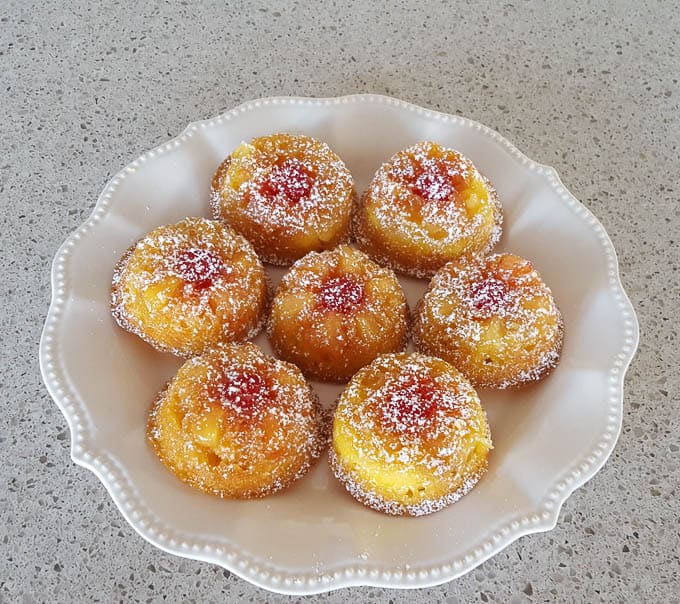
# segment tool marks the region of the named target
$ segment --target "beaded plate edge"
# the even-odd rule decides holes
[[[438,585],[464,575],[520,537],[554,528],[562,505],[573,491],[595,475],[612,452],[621,429],[623,406],[623,384],[626,371],[635,353],[639,338],[639,328],[635,313],[620,281],[616,254],[611,240],[598,219],[566,189],[554,168],[534,162],[494,130],[472,120],[428,109],[390,97],[372,94],[358,94],[331,98],[272,97],[246,102],[215,118],[193,122],[177,137],[143,154],[120,171],[108,182],[89,217],[60,247],[53,261],[51,276],[52,298],[40,341],[39,357],[41,373],[47,389],[67,420],[71,433],[71,456],[74,462],[92,471],[102,482],[126,520],[146,540],[169,553],[217,564],[258,586],[276,592],[294,595],[319,593],[348,586],[367,586],[413,588]],[[613,358],[608,374],[607,424],[597,445],[552,484],[547,497],[533,514],[520,516],[496,528],[473,549],[464,555],[435,566],[383,569],[366,561],[344,564],[330,572],[287,573],[241,551],[236,544],[181,533],[163,524],[137,495],[126,475],[125,469],[107,452],[98,450],[92,443],[86,406],[69,384],[58,354],[58,343],[55,334],[68,300],[68,261],[81,240],[108,212],[116,189],[123,179],[148,161],[183,144],[200,130],[220,125],[256,108],[284,105],[318,106],[341,105],[351,103],[370,103],[390,105],[441,122],[454,122],[478,131],[502,146],[527,169],[545,178],[561,200],[586,223],[597,236],[607,263],[608,289],[623,319],[624,331],[623,345]]]

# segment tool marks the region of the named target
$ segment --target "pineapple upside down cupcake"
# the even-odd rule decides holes
[[[371,508],[388,514],[418,516],[435,512],[456,501],[475,485],[487,469],[487,455],[492,446],[487,420],[475,390],[463,375],[443,360],[418,354],[399,353],[381,356],[354,376],[341,396],[333,420],[330,462],[334,474],[357,500]]]
[[[111,296],[111,306],[113,317],[121,327],[136,334],[159,350],[186,357],[199,354],[220,342],[239,341],[255,336],[262,323],[268,295],[267,279],[262,265],[251,245],[242,237],[222,223],[201,218],[188,218],[175,224],[156,228],[131,247],[124,255],[114,271]]]
[[[149,415],[147,432],[149,440],[160,460],[182,481],[205,492],[225,498],[252,498],[266,496],[287,486],[306,473],[313,461],[319,457],[327,442],[324,414],[312,391],[297,367],[266,356],[254,344],[225,345],[186,362],[156,400]]]
[[[295,263],[284,277],[273,299],[268,329],[271,344],[279,357],[298,365],[307,377],[326,381],[345,382],[360,368],[369,363],[379,354],[404,350],[407,339],[408,309],[402,288],[393,272],[374,263],[363,252],[342,244],[334,250],[309,254]]]
[[[220,165],[212,181],[211,204],[214,217],[222,219],[250,241],[264,261],[279,265],[289,265],[309,252],[330,249],[348,239],[352,207],[355,196],[353,180],[346,166],[327,144],[303,135],[276,134],[253,139],[250,143],[242,143]]]
[[[397,153],[378,170],[367,192],[363,196],[354,215],[354,234],[359,246],[375,260],[405,274],[417,277],[428,277],[447,262],[466,253],[485,253],[492,249],[500,237],[502,220],[501,207],[495,190],[489,181],[479,173],[470,160],[453,150],[432,142],[421,142]]]
[[[438,356],[452,363],[478,387],[505,388],[541,378],[553,369],[559,361],[563,335],[563,320],[551,292],[529,260],[504,252],[483,259],[467,257],[447,264],[435,275],[417,309],[414,325],[414,342],[418,351]]]

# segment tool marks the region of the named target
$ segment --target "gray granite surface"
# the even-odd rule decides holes
[[[58,245],[89,213],[108,178],[137,155],[179,133],[189,121],[212,116],[246,99],[275,95],[331,96],[357,92],[379,92],[480,121],[498,130],[532,158],[557,168],[568,188],[602,220],[618,251],[623,281],[639,316],[643,338],[627,378],[624,423],[618,446],[602,471],[568,500],[553,531],[523,538],[460,580],[431,589],[408,592],[371,588],[345,589],[318,598],[323,601],[418,602],[679,601],[680,346],[678,340],[680,173],[680,9],[669,0],[570,3],[401,1],[390,4],[328,2],[311,10],[302,2],[239,4],[176,2],[38,2],[5,0],[0,8],[0,117],[2,124],[0,175],[2,374],[0,388],[0,602],[229,601],[281,602],[296,599],[263,592],[220,568],[167,555],[145,542],[128,526],[95,476],[70,462],[68,426],[41,383],[37,358],[38,340],[50,297],[49,266]]]

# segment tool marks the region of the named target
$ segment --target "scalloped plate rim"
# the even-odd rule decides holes
[[[406,589],[437,586],[466,574],[524,535],[552,530],[557,522],[561,508],[570,495],[594,476],[604,465],[614,449],[622,428],[624,378],[639,344],[639,326],[635,312],[621,281],[615,248],[605,229],[592,212],[571,194],[562,182],[555,168],[532,160],[496,131],[471,119],[423,107],[388,96],[368,93],[331,97],[280,96],[259,98],[239,104],[215,117],[191,122],[176,136],[143,153],[120,170],[108,180],[89,216],[69,235],[58,249],[51,265],[51,301],[40,338],[39,359],[41,375],[49,394],[65,417],[71,433],[71,457],[74,463],[93,472],[102,483],[125,519],[142,538],[162,550],[178,556],[214,563],[256,586],[278,593],[293,595],[318,594],[345,587],[368,586]],[[617,376],[616,392],[609,401],[617,404],[616,428],[609,433],[608,445],[600,449],[596,459],[583,471],[579,469],[591,454],[586,454],[563,475],[554,480],[549,490],[555,490],[555,485],[564,484],[549,509],[537,510],[532,516],[520,515],[505,523],[500,531],[503,536],[490,547],[477,547],[474,556],[465,556],[463,564],[457,561],[439,566],[409,569],[405,577],[402,570],[377,569],[369,564],[352,563],[343,565],[327,580],[315,580],[316,573],[301,574],[283,572],[273,567],[267,569],[267,562],[257,559],[257,574],[248,573],[250,555],[224,555],[219,546],[203,552],[173,539],[167,542],[157,536],[159,532],[140,522],[138,510],[129,511],[120,495],[120,485],[113,484],[98,465],[107,470],[106,453],[90,445],[86,448],[78,443],[87,443],[86,430],[66,406],[67,397],[77,400],[77,395],[60,385],[56,371],[47,367],[51,362],[52,335],[66,301],[59,289],[60,264],[71,255],[80,236],[104,216],[110,201],[105,194],[132,169],[170,145],[178,145],[198,129],[208,127],[213,121],[228,120],[254,108],[270,105],[332,105],[358,102],[382,103],[441,120],[457,121],[489,137],[531,170],[547,177],[548,183],[562,200],[574,205],[599,235],[601,244],[610,257],[608,289],[618,294],[620,310],[628,320],[631,333],[617,356],[621,361],[607,372]],[[87,414],[87,407],[79,401],[83,411]]]

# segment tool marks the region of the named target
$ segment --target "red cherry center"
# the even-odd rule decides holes
[[[473,307],[478,311],[485,315],[490,315],[500,312],[508,303],[508,295],[509,291],[507,285],[502,281],[493,277],[488,277],[472,284],[470,290],[470,295]]]
[[[413,435],[418,433],[427,426],[434,417],[438,408],[441,404],[443,394],[431,378],[420,376],[408,376],[397,381],[384,397],[380,408],[383,424],[395,432]]]
[[[319,296],[321,303],[326,309],[345,314],[349,313],[362,304],[365,297],[365,293],[363,284],[352,277],[346,276],[342,276],[328,279],[323,283],[319,291]]]
[[[224,373],[217,382],[213,392],[214,397],[224,406],[228,406],[240,414],[251,415],[257,412],[269,398],[270,394],[269,389],[264,378],[257,373],[246,370],[232,370]]]
[[[284,161],[280,164],[273,167],[260,187],[260,193],[267,198],[272,199],[284,199],[291,204],[296,204],[302,199],[308,197],[310,193],[314,182],[314,178],[312,172],[298,159],[292,158]]]
[[[452,184],[449,176],[439,168],[429,170],[419,175],[413,185],[413,190],[424,199],[428,201],[446,201],[451,197],[455,190]]]
[[[216,278],[224,271],[224,265],[220,257],[212,252],[202,249],[191,248],[183,251],[178,254],[174,261],[173,268],[175,274],[185,281],[192,284],[196,289],[203,289],[211,286]]]

